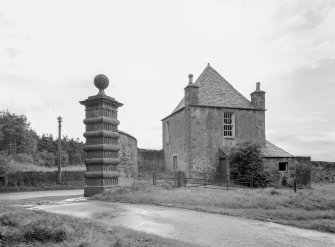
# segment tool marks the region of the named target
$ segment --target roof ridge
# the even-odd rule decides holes
[[[244,96],[218,72],[213,68],[209,63],[202,72],[194,83],[194,84],[199,86],[199,105],[204,105],[224,107],[240,108],[249,109],[256,109],[248,99]],[[182,99],[174,110],[173,113],[181,109],[185,105],[183,96]]]

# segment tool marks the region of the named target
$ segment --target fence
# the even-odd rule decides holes
[[[253,176],[241,175],[232,177],[228,176],[227,179],[210,179],[206,177],[206,174],[203,178],[197,177],[191,177],[187,178],[184,172],[178,171],[172,176],[165,177],[157,174],[157,172],[153,172],[153,185],[155,186],[163,184],[168,185],[175,188],[184,187],[201,187],[207,189],[216,189],[227,190],[235,188],[250,188],[250,189],[262,187],[258,181],[259,177]],[[297,189],[297,184],[294,180],[293,187],[295,193]]]

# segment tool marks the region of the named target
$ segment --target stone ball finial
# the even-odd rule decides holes
[[[109,80],[108,77],[102,74],[97,75],[94,79],[94,84],[99,90],[98,96],[99,95],[103,95],[105,94],[103,90],[107,88],[109,84]]]

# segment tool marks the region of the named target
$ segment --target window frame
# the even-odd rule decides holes
[[[288,162],[279,162],[278,165],[278,170],[281,172],[287,172],[288,170]],[[285,164],[285,170],[281,170],[280,167],[281,169],[281,164]]]
[[[225,111],[223,114],[223,137],[227,139],[231,138],[235,138],[235,112]],[[232,123],[226,123],[226,119],[229,120],[230,118],[231,122]],[[231,135],[228,135],[225,133],[230,132],[231,132]],[[227,115],[230,114],[230,116],[228,119]],[[224,127],[227,126],[228,128]],[[231,129],[229,128],[230,126],[231,128]]]
[[[173,170],[175,173],[178,169],[178,155],[172,155],[172,162]],[[176,161],[175,163],[173,162]]]

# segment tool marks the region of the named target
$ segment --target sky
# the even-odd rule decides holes
[[[0,108],[26,115],[37,134],[50,133],[57,136],[57,116],[63,116],[63,135],[84,140],[84,107],[78,102],[98,93],[93,84],[94,77],[101,73],[107,75],[110,83],[106,93],[125,105],[119,109],[120,129],[136,137],[140,148],[162,149],[161,119],[170,114],[182,98],[188,81],[187,75],[192,73],[197,79],[208,63],[248,99],[257,81],[261,82],[261,89],[266,91],[266,138],[293,155],[311,156],[313,160],[335,161],[335,0],[214,0],[192,1],[174,0],[164,1],[154,0],[92,1],[0,0]]]

